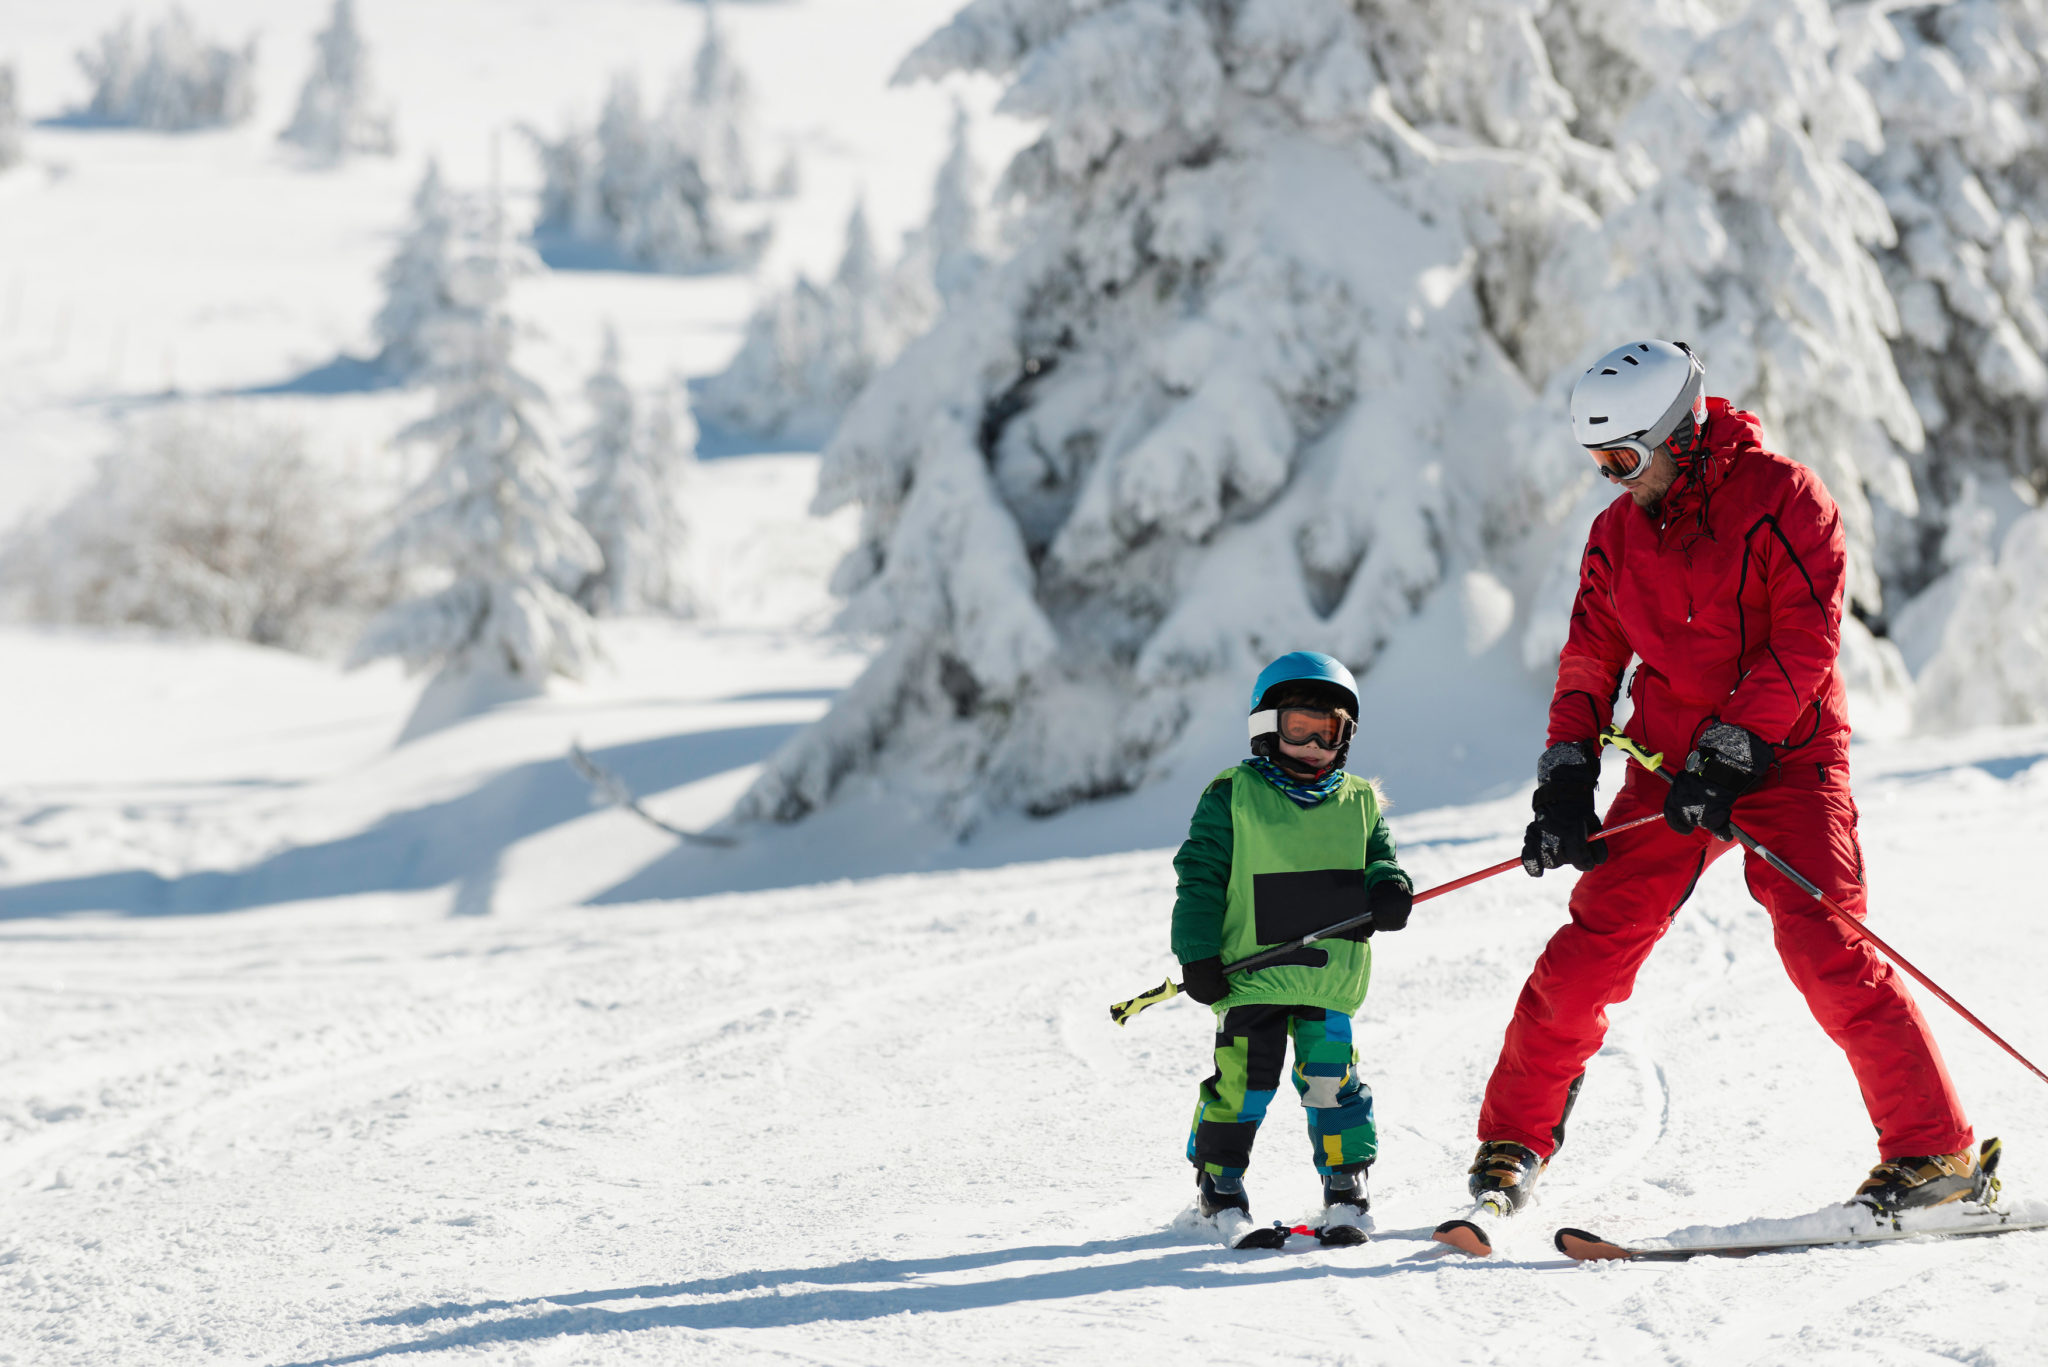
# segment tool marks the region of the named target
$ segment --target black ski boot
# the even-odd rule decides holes
[[[1259,1227],[1251,1222],[1247,1197],[1240,1177],[1219,1177],[1199,1168],[1197,1172],[1198,1194],[1197,1208],[1203,1218],[1212,1221],[1225,1246],[1234,1249],[1275,1249],[1285,1246],[1286,1232],[1276,1227]]]
[[[1323,1179],[1324,1212],[1316,1236],[1325,1246],[1356,1246],[1367,1242],[1365,1223],[1369,1206],[1367,1186],[1369,1166],[1354,1171],[1329,1174]]]
[[[1999,1139],[1985,1140],[1977,1154],[1967,1151],[1951,1154],[1900,1158],[1878,1164],[1857,1191],[1850,1204],[1862,1204],[1884,1216],[1963,1201],[1987,1206],[1999,1192],[1996,1170],[2003,1151]]]
[[[1481,1145],[1468,1176],[1468,1189],[1475,1201],[1499,1215],[1511,1215],[1523,1209],[1531,1199],[1536,1182],[1546,1167],[1546,1161],[1526,1146],[1513,1141],[1489,1141]]]
[[[1198,1208],[1203,1218],[1213,1218],[1223,1210],[1236,1209],[1249,1217],[1249,1203],[1241,1179],[1237,1177],[1220,1177],[1198,1169]]]

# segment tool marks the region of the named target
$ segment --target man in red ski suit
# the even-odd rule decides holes
[[[1632,342],[1589,370],[1573,400],[1575,426],[1606,474],[1627,490],[1594,521],[1585,549],[1567,643],[1561,652],[1525,865],[1532,876],[1570,862],[1585,871],[1570,897],[1570,921],[1553,935],[1521,993],[1480,1112],[1473,1195],[1515,1210],[1558,1145],[1586,1063],[1606,1034],[1608,1005],[1628,998],[1636,974],[1710,863],[1735,847],[1727,837],[1730,817],[1859,918],[1865,913],[1864,870],[1848,776],[1849,727],[1838,660],[1846,549],[1838,508],[1813,471],[1761,447],[1756,419],[1701,389],[1702,368],[1683,346]],[[1889,1208],[1953,1200],[1976,1191],[1972,1131],[1919,1009],[1892,968],[1783,876],[1752,854],[1745,861],[1746,886],[1770,914],[1783,965],[1823,1029],[1846,1053],[1879,1136],[1881,1163],[1858,1196]],[[1673,784],[1632,763],[1606,825],[1663,810],[1667,821],[1591,842],[1600,742],[1632,655],[1630,739],[1687,764]],[[1632,399],[1652,419],[1621,420],[1637,440],[1616,449],[1593,445],[1609,415],[1632,400],[1615,385],[1651,385]]]

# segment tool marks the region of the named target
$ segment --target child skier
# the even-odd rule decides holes
[[[1252,689],[1249,724],[1252,757],[1215,778],[1203,793],[1177,858],[1178,892],[1172,923],[1172,950],[1183,965],[1184,992],[1217,1013],[1214,1074],[1202,1084],[1186,1153],[1197,1172],[1198,1206],[1231,1247],[1277,1247],[1285,1234],[1253,1226],[1242,1180],[1258,1126],[1277,1090],[1290,1036],[1294,1047],[1293,1084],[1302,1097],[1326,1205],[1318,1235],[1326,1245],[1365,1242],[1366,1175],[1377,1153],[1371,1093],[1356,1075],[1351,1021],[1366,993],[1371,961],[1368,935],[1406,926],[1413,887],[1397,863],[1373,782],[1343,772],[1360,707],[1355,680],[1341,662],[1317,652],[1292,652],[1266,666]],[[1369,911],[1373,921],[1258,970],[1226,977],[1223,965]]]

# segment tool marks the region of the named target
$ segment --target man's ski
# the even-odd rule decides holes
[[[1558,1250],[1576,1261],[1682,1261],[1697,1257],[1739,1257],[1831,1247],[1846,1247],[1919,1238],[1969,1237],[2048,1229],[2048,1213],[2041,1210],[2037,1209],[2009,1212],[1981,1211],[1973,1217],[1948,1223],[1917,1221],[1899,1228],[1883,1227],[1850,1231],[1774,1237],[1758,1229],[1758,1237],[1717,1240],[1690,1240],[1641,1246],[1619,1244],[1583,1230],[1559,1228],[1553,1239]]]
[[[1492,1236],[1487,1223],[1510,1214],[1492,1202],[1480,1202],[1464,1217],[1448,1220],[1437,1226],[1431,1236],[1432,1240],[1474,1257],[1486,1257],[1494,1253]]]

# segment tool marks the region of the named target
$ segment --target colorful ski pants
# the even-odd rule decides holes
[[[1480,1140],[1515,1140],[1547,1158],[1557,1148],[1571,1090],[1608,1029],[1607,1006],[1628,999],[1638,971],[1710,863],[1736,846],[1698,831],[1683,837],[1661,821],[1614,837],[1607,862],[1581,876],[1570,898],[1571,921],[1553,935],[1521,993],[1486,1093],[1478,1128]],[[1882,1159],[1958,1152],[1970,1148],[1974,1138],[1935,1042],[1899,976],[1873,949],[1855,941],[1825,909],[1755,855],[1748,855],[1744,874],[1751,893],[1769,912],[1781,961],[1821,1027],[1847,1055],[1877,1134]],[[1736,801],[1736,823],[1861,920],[1866,899],[1855,809],[1844,773],[1807,767]],[[1605,817],[1608,825],[1661,810],[1667,788],[1663,781],[1632,765],[1625,786]]]
[[[1371,1092],[1356,1075],[1351,1016],[1324,1008],[1275,1004],[1251,1004],[1231,1008],[1221,1015],[1215,1043],[1216,1072],[1202,1084],[1187,1147],[1189,1162],[1217,1176],[1242,1176],[1258,1129],[1277,1091],[1291,1034],[1294,1048],[1293,1084],[1307,1109],[1309,1133],[1317,1169],[1324,1174],[1361,1169],[1377,1156]]]

